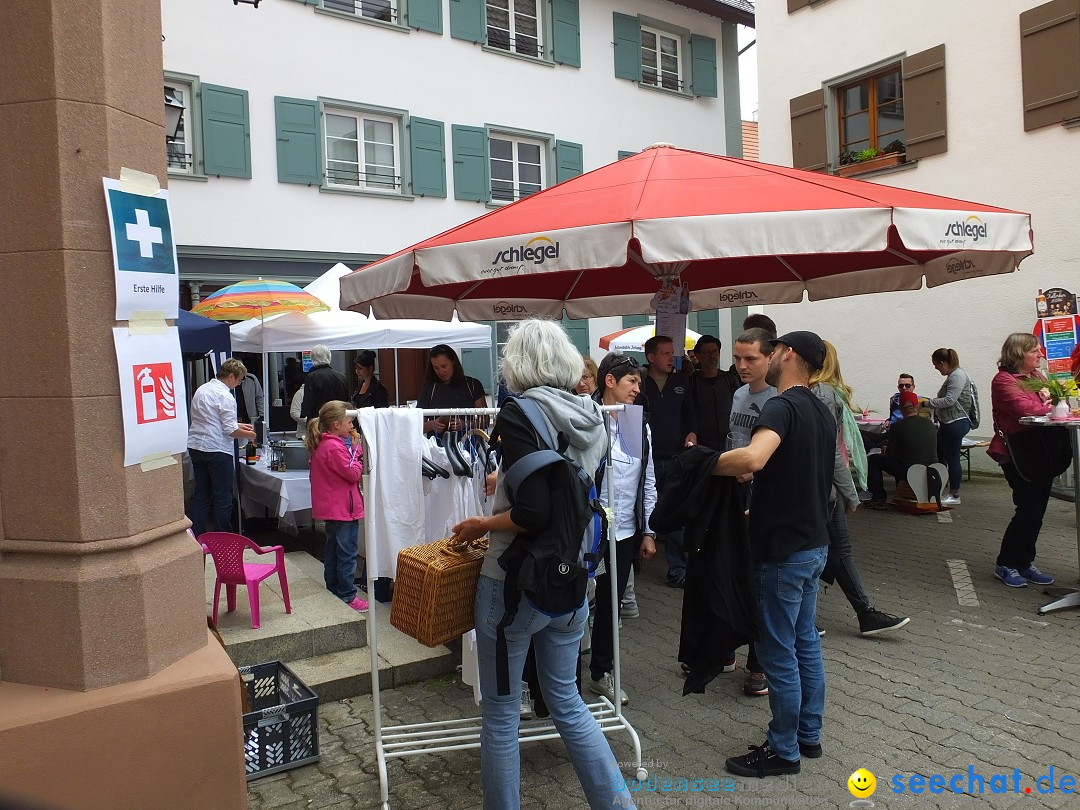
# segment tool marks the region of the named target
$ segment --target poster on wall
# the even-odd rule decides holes
[[[1046,360],[1048,376],[1068,385],[1073,385],[1072,356],[1076,350],[1080,336],[1080,315],[1073,314],[1068,316],[1039,318],[1032,333],[1039,339]]]
[[[1068,316],[1078,314],[1077,295],[1063,288],[1050,288],[1043,290],[1039,290],[1036,299],[1036,311],[1039,318]]]
[[[188,430],[187,400],[178,331],[176,327],[164,327],[152,334],[134,333],[127,327],[113,328],[119,376],[124,427],[124,467],[175,454],[186,451]]]
[[[113,254],[116,291],[116,320],[130,320],[134,313],[150,313],[158,319],[176,319],[179,301],[178,264],[172,230],[168,191],[159,189],[153,194],[141,193],[130,185],[110,178],[103,178]]]

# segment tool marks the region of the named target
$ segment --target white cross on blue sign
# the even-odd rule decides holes
[[[110,198],[117,266],[119,271],[170,274],[175,274],[173,240],[168,205],[163,199],[130,193],[112,188],[106,190]]]

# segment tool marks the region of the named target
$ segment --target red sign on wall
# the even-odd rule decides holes
[[[138,424],[157,422],[176,418],[176,405],[172,363],[158,363],[156,364],[140,364],[132,367],[135,392],[136,415]]]

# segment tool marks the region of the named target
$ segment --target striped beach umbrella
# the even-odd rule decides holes
[[[329,306],[319,298],[291,283],[271,279],[267,280],[261,278],[241,281],[228,286],[208,296],[190,311],[215,320],[230,321],[244,321],[256,317],[262,319],[279,314],[295,312],[306,314],[330,310]]]

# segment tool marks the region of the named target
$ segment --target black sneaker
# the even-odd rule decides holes
[[[761,778],[767,776],[799,773],[801,769],[801,760],[790,761],[780,758],[769,746],[767,742],[760,746],[750,746],[750,753],[742,756],[728,758],[725,763],[727,771],[740,776]]]
[[[825,629],[819,626],[816,626],[815,628],[819,638],[824,636],[826,633]]]
[[[875,610],[871,610],[859,615],[860,633],[865,636],[871,636],[898,629],[909,623],[910,619],[906,617],[898,617]]]
[[[820,758],[823,754],[821,743],[807,743],[799,742],[800,755],[807,758]]]
[[[673,576],[669,575],[666,579],[667,586],[675,588],[684,588],[686,579],[685,575]]]
[[[886,510],[888,507],[886,500],[879,500],[873,499],[865,503],[865,507],[869,509],[876,510]]]

